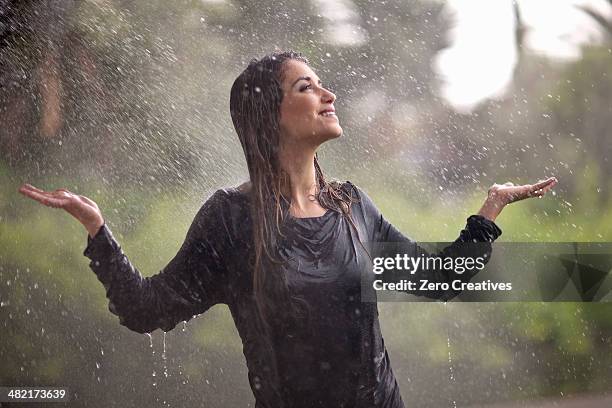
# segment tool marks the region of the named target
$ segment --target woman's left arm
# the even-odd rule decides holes
[[[501,211],[507,204],[530,197],[541,197],[556,184],[557,180],[553,177],[532,185],[515,186],[511,183],[495,184],[489,189],[487,199],[478,213],[467,218],[466,226],[460,233],[458,238],[450,245],[437,254],[431,254],[401,232],[384,218],[366,193],[356,187],[368,228],[368,241],[384,243],[400,243],[402,251],[408,251],[407,255],[414,259],[427,258],[456,259],[460,257],[477,259],[483,257],[485,265],[489,261],[492,250],[492,243],[503,233],[494,221]],[[449,273],[448,269],[437,267],[427,269],[419,267],[418,269],[403,274],[402,278],[407,278],[417,283],[417,289],[422,279],[434,283],[449,282],[454,279],[459,279],[464,282],[469,281],[479,270],[466,271],[459,275]],[[421,290],[405,291],[415,295],[444,300],[450,299],[458,295],[461,291],[451,290]],[[386,275],[391,275],[398,272],[392,272]]]

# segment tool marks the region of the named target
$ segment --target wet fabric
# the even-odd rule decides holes
[[[286,325],[274,334],[272,351],[264,342],[256,324],[256,308],[252,285],[252,269],[249,262],[253,251],[248,192],[235,188],[217,190],[198,211],[176,256],[156,275],[144,278],[126,256],[107,225],[103,225],[93,239],[89,237],[84,255],[91,259],[90,266],[105,287],[110,311],[118,317],[121,324],[136,332],[145,333],[160,328],[166,331],[219,303],[228,305],[243,344],[250,384],[256,400],[256,408],[301,407],[367,407],[404,408],[380,329],[376,302],[361,302],[361,272],[368,264],[367,243],[388,242],[413,243],[419,252],[427,253],[385,219],[365,192],[348,181],[342,188],[360,200],[351,207],[357,230],[338,212],[330,210],[320,217],[304,218],[290,217],[283,229],[285,236],[279,242],[279,253],[284,262],[282,268],[292,295],[304,305],[305,312],[301,318]],[[472,215],[454,243],[443,250],[442,255],[461,256],[464,242],[483,242],[481,255],[488,260],[491,254],[491,244],[502,232],[496,224],[479,215]],[[440,271],[427,271],[429,281],[449,281],[448,275]],[[435,297],[449,299],[457,293],[434,293]],[[461,279],[467,281],[474,275],[466,272]],[[275,360],[277,371],[270,369]]]

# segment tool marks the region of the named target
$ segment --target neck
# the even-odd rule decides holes
[[[281,190],[284,196],[291,200],[293,206],[300,208],[307,208],[310,201],[309,196],[316,194],[317,188],[317,182],[314,163],[315,150],[300,150],[282,149],[279,157],[280,163],[283,173],[281,177]]]

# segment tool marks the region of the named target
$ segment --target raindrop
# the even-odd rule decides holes
[[[148,336],[150,344],[150,348],[153,348],[153,342],[151,333],[144,333]],[[155,352],[156,351],[152,350],[152,353],[155,354]]]
[[[447,335],[447,349],[448,353],[449,375],[449,380],[453,383],[455,383],[455,379],[453,367],[451,351],[450,334],[449,325],[446,325]],[[448,308],[446,300],[443,304],[444,306],[444,310],[446,315],[448,315]],[[457,407],[456,401],[453,397],[452,402],[452,407],[455,408]]]
[[[163,363],[164,377],[168,377],[167,363],[166,354],[166,333],[164,330],[163,335],[163,346],[162,357]]]

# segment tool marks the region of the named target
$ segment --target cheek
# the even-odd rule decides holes
[[[281,115],[281,125],[289,127],[298,123],[303,125],[317,119],[316,108],[309,102],[311,101],[295,100],[296,99],[282,103],[280,111]]]

